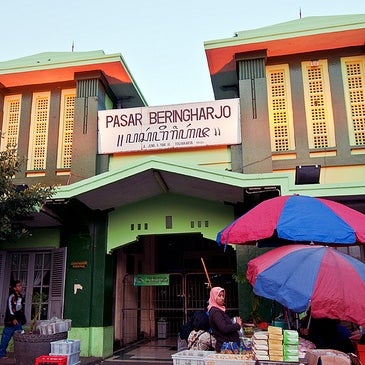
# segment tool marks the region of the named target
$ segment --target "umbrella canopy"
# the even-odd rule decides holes
[[[254,293],[259,296],[274,300],[293,311],[299,313],[304,311],[311,307],[311,313],[314,318],[331,318],[350,321],[365,326],[365,264],[358,260],[331,247],[296,244],[275,248],[249,261],[246,276],[248,280],[252,285]]]
[[[252,244],[262,240],[275,239],[293,241],[298,243],[311,242],[326,244],[352,244],[365,243],[365,215],[342,204],[326,199],[297,195],[281,196],[266,200],[262,202],[242,216],[237,219],[220,231],[217,235],[217,242],[224,244]]]

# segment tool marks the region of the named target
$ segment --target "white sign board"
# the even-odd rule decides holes
[[[98,112],[98,154],[110,154],[123,152],[170,149],[200,147],[216,145],[232,145],[241,143],[240,124],[239,99],[228,99],[216,101],[151,107],[105,110]]]

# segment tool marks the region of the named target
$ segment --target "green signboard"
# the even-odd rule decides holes
[[[138,274],[134,275],[134,286],[168,286],[169,284],[169,274]]]

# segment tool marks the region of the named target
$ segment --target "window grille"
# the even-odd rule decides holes
[[[350,140],[350,145],[355,146],[360,146],[365,145],[365,56],[358,57],[342,58],[342,64],[344,84],[346,109],[347,109],[347,116]]]
[[[289,75],[289,69],[288,65],[270,66],[266,67],[267,77],[269,120],[270,124],[271,142],[271,147],[273,152],[279,152],[293,150],[295,149],[294,137],[293,116],[291,99]]]
[[[20,122],[21,102],[21,95],[14,95],[10,96],[5,96],[4,101],[4,109],[3,126],[1,142],[1,150],[5,150],[8,145],[14,147],[16,147],[18,143],[19,129]]]
[[[42,170],[46,168],[46,163],[47,143],[49,123],[49,116],[50,92],[44,92],[42,93],[37,93],[33,94],[32,113],[30,135],[28,163],[28,170]]]
[[[306,115],[306,119],[308,131],[308,138],[309,148],[318,149],[323,149],[335,146],[334,128],[329,77],[327,67],[327,62],[324,60],[306,62],[302,62],[302,68]]]
[[[76,92],[73,88],[72,90],[63,90],[61,97],[60,122],[59,143],[57,166],[59,168],[70,168],[72,160],[72,147],[74,124],[74,110],[75,104]]]

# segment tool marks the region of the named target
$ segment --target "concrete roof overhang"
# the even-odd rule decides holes
[[[69,201],[75,199],[93,211],[109,211],[145,200],[158,195],[170,193],[218,202],[230,205],[243,205],[250,194],[272,194],[275,189],[281,195],[299,194],[326,198],[337,201],[365,213],[365,187],[364,183],[342,184],[317,184],[295,185],[293,175],[288,173],[278,173],[244,174],[235,172],[219,170],[192,165],[177,163],[152,156],[138,162],[113,171],[106,172],[70,185],[60,187],[52,199],[48,201],[42,209],[27,225],[31,227],[50,227],[60,225],[62,220],[57,216],[58,208]]]
[[[207,61],[216,100],[221,99],[236,97],[238,81],[237,74],[237,56],[258,51],[264,51],[267,58],[279,57],[321,51],[328,51],[354,47],[363,49],[365,36],[365,14],[356,14],[354,15],[307,17],[256,29],[237,32],[233,37],[219,40],[206,41],[204,44]]]
[[[75,74],[87,73],[99,70],[103,73],[108,87],[113,93],[116,99],[123,101],[124,108],[143,106],[147,104],[144,98],[132,76],[124,60],[120,54],[115,54],[107,55],[102,51],[91,51],[89,52],[47,52],[8,61],[0,62],[0,88],[8,90],[15,90],[19,88],[41,84],[66,83],[76,86],[75,78]]]
[[[110,171],[78,182],[68,186],[62,186],[55,195],[53,201],[58,202],[69,199],[77,199],[91,209],[103,211],[113,209],[147,199],[160,194],[171,193],[230,204],[244,203],[244,189],[256,187],[275,188],[283,184],[288,185],[289,174],[255,174],[245,175],[238,173],[204,168],[194,165],[184,165],[154,157],[150,157],[130,166],[114,171]]]

